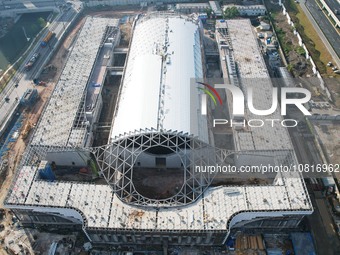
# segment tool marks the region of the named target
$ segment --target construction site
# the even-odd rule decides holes
[[[244,128],[235,127],[215,130],[211,127],[211,118],[221,116],[233,118],[231,100],[221,108],[208,104],[208,117],[200,114],[200,92],[192,89],[191,81],[204,79],[207,72],[217,78],[221,72],[224,79],[230,79],[241,86],[254,86],[257,92],[253,97],[262,98],[272,86],[269,80],[261,86],[250,82],[250,78],[267,79],[269,75],[249,20],[228,21],[216,25],[216,44],[208,41],[197,15],[184,16],[168,13],[157,12],[129,17],[122,25],[119,19],[88,16],[80,22],[74,35],[65,41],[66,45],[54,59],[44,75],[51,75],[51,80],[56,82],[54,89],[50,86],[38,88],[39,101],[28,114],[33,114],[19,140],[27,144],[22,160],[16,159],[15,174],[4,203],[5,207],[12,211],[24,227],[37,228],[49,226],[54,229],[81,230],[93,246],[113,245],[140,247],[151,246],[166,253],[168,248],[178,246],[220,247],[240,229],[268,229],[277,227],[290,229],[298,226],[304,216],[312,213],[313,209],[303,180],[298,173],[281,173],[256,179],[252,177],[196,172],[195,166],[224,165],[236,166],[265,163],[286,165],[297,160],[288,132],[281,126],[276,129],[256,129],[249,126]],[[210,63],[212,70],[206,70],[207,58],[218,60],[219,66]],[[262,251],[261,243],[252,238],[248,241]],[[65,66],[61,68],[56,66],[58,59],[64,59]],[[237,62],[240,76],[235,75],[235,62]],[[223,99],[231,97],[226,91],[222,91]],[[274,118],[282,118],[276,111]],[[17,123],[23,123],[18,115]]]
[[[85,18],[81,18],[75,22],[75,24],[61,44],[53,57],[42,70],[39,79],[47,82],[42,86],[36,86],[33,91],[30,88],[22,98],[21,107],[17,109],[17,115],[8,126],[8,129],[1,138],[0,145],[1,151],[1,161],[0,159],[1,171],[0,186],[2,191],[0,197],[0,202],[2,209],[6,194],[15,175],[15,171],[23,156],[26,146],[30,144],[31,139],[39,119],[50,97],[66,63],[80,30],[85,22]],[[18,246],[31,247],[27,250],[32,254],[40,250],[44,250],[49,242],[43,241],[44,236],[49,237],[52,244],[52,240],[60,240],[55,235],[31,231],[23,233],[16,229],[17,224],[13,225],[15,215],[10,211],[5,210],[1,222],[4,229],[0,228],[1,236],[5,242],[4,247],[18,251]],[[87,181],[85,182],[95,181],[99,183],[103,182],[102,179],[98,179],[90,173],[86,172],[88,170],[84,168],[75,169],[66,166],[66,168],[60,167],[55,171],[55,176],[58,180],[65,181]],[[121,47],[125,47],[128,42],[130,33],[126,33],[131,25],[128,20],[126,23],[122,24],[123,38]],[[116,65],[122,65],[122,59],[124,63],[126,53],[120,53],[114,61],[118,61]],[[20,236],[20,241],[10,244],[15,235]],[[42,247],[32,245],[41,241],[46,244]],[[111,14],[121,17],[125,15],[124,12],[117,14],[111,11]],[[29,237],[33,235],[37,236],[38,240]],[[0,249],[0,254],[2,254],[3,249]],[[8,235],[9,231],[14,234]],[[120,76],[111,76],[115,78]]]

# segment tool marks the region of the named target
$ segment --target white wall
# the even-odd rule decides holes
[[[68,151],[64,152],[48,152],[46,156],[46,160],[48,160],[50,164],[53,160],[57,165],[72,166],[72,162],[74,162],[74,165],[79,167],[88,165],[87,164],[87,160],[90,159],[89,154],[88,152],[76,151]]]

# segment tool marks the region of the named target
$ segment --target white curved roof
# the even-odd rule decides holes
[[[123,78],[121,91],[110,135],[111,139],[141,129],[170,130],[192,134],[207,142],[208,133],[206,121],[202,119],[199,108],[199,96],[193,79],[203,77],[201,49],[199,27],[196,22],[185,17],[173,16],[169,17],[161,16],[147,16],[138,21],[135,27],[127,61],[127,65]]]

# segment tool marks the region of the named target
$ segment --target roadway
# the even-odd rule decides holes
[[[69,24],[75,17],[81,7],[77,5],[68,10],[61,12],[42,34],[39,39],[39,42],[35,45],[26,58],[14,76],[4,90],[0,95],[0,135],[3,132],[7,122],[11,117],[19,103],[20,99],[27,89],[34,87],[32,80],[38,76],[41,69],[46,63],[46,61],[53,50]],[[40,41],[46,36],[49,31],[55,32],[56,36],[49,43],[44,49],[40,45]],[[24,67],[29,60],[35,52],[40,53],[40,57],[39,57],[34,65],[30,71],[26,71]]]
[[[340,52],[340,37],[338,32],[326,17],[326,16],[317,4],[315,0],[309,0],[305,1],[301,1],[300,4],[303,10],[312,24],[318,34],[325,45],[325,46],[332,56],[337,66],[340,66],[340,58],[339,60]]]
[[[311,230],[316,248],[316,254],[339,255],[338,251],[340,251],[340,242],[334,229],[330,209],[327,205],[327,202],[325,197],[321,195],[321,192],[315,191],[307,184],[312,204],[313,204],[314,212],[306,217]],[[306,164],[313,165],[320,163],[321,161],[314,145],[313,138],[309,138],[303,137],[301,133],[295,128],[289,128],[288,130],[290,134],[292,142],[300,164]],[[300,111],[290,109],[288,117],[302,121],[304,118]],[[311,174],[303,174],[304,178],[313,178],[318,177]],[[309,132],[303,132],[306,134]]]
[[[333,224],[330,213],[330,209],[327,204],[327,202],[323,196],[319,195],[321,192],[312,192],[310,195],[314,210],[313,214],[308,216],[307,217],[311,230],[316,248],[316,253],[320,254],[339,255],[340,249],[340,243],[337,234],[334,230]]]
[[[325,0],[325,1],[327,4],[335,14],[338,18],[340,18],[340,3],[336,0]],[[336,14],[336,10],[337,12],[338,10],[339,14]]]

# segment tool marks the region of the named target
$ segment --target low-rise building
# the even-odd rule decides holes
[[[189,14],[190,13],[198,13],[206,11],[208,9],[210,9],[210,5],[207,3],[178,3],[180,4],[176,4],[176,11]]]
[[[219,1],[209,1],[209,4],[212,11],[216,16],[222,16],[223,14],[223,12],[218,2]]]
[[[236,7],[239,12],[240,16],[258,16],[265,15],[266,13],[266,9],[264,5],[225,5],[224,7],[223,5],[223,10],[228,9],[226,8]]]

